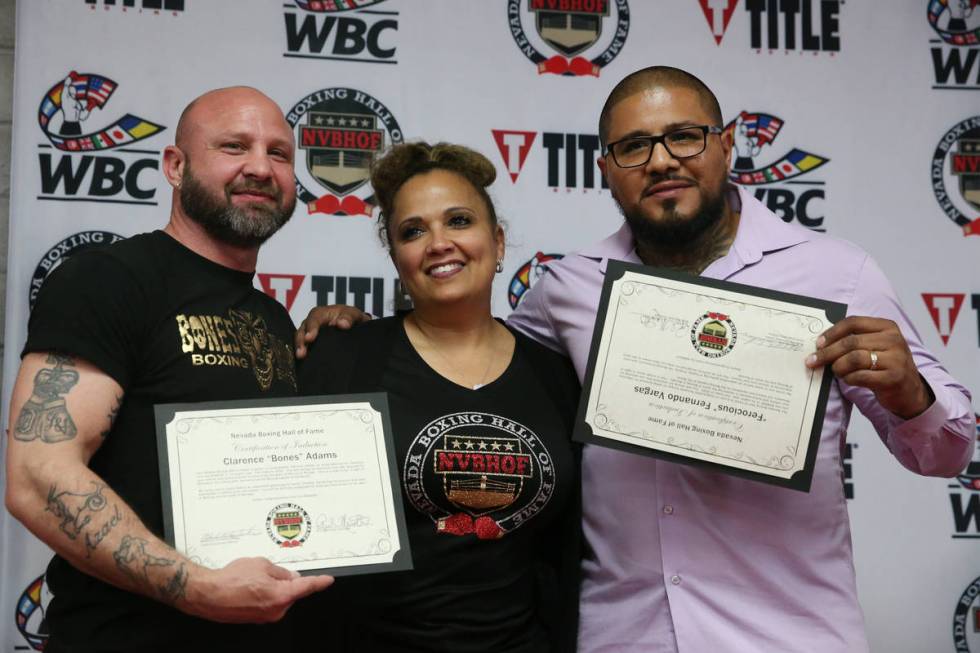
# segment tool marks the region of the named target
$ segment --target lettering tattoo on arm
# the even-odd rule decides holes
[[[54,483],[50,486],[45,510],[52,513],[61,520],[58,528],[70,539],[75,541],[92,519],[92,515],[103,510],[108,503],[102,493],[106,486],[97,482],[93,482],[94,488],[91,492],[76,493],[65,490],[60,490]]]
[[[40,369],[35,376],[33,392],[22,408],[15,427],[14,437],[19,440],[28,441],[39,439],[43,442],[52,443],[73,439],[77,433],[77,428],[66,406],[65,396],[79,381],[79,372],[74,369],[74,360],[69,356],[50,353],[45,361],[54,367]]]
[[[172,603],[185,596],[186,587],[188,576],[185,565],[182,561],[168,581],[155,586],[149,575],[151,567],[173,567],[177,564],[176,560],[152,555],[147,550],[149,542],[144,539],[125,535],[113,556],[117,567],[135,581],[148,588],[154,589],[164,601]]]

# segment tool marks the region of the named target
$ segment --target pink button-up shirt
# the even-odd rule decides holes
[[[906,338],[920,372],[937,396],[933,405],[918,417],[905,421],[880,406],[870,391],[835,380],[831,388],[810,493],[804,493],[596,446],[586,446],[583,459],[583,526],[590,550],[584,559],[579,644],[581,653],[622,651],[700,653],[729,652],[827,653],[868,651],[862,613],[857,600],[850,533],[842,480],[841,451],[854,404],[872,423],[884,443],[903,466],[921,475],[953,476],[966,465],[972,453],[973,424],[969,395],[924,347],[886,278],[872,259],[853,244],[784,223],[744,190],[738,189],[742,208],[737,236],[729,252],[705,269],[703,276],[846,303],[849,314],[884,317],[896,321]],[[610,258],[640,263],[627,225],[595,245],[553,264],[509,320],[510,324],[571,357],[580,378],[585,372],[606,261]]]

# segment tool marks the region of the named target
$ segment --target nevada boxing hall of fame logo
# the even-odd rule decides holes
[[[627,0],[507,0],[507,10],[509,29],[518,48],[536,67],[538,74],[551,74],[575,77],[582,76],[599,77],[601,69],[613,61],[623,48],[629,32],[630,16]]]
[[[980,577],[977,577],[966,587],[957,601],[953,616],[952,631],[954,646],[953,650],[960,653],[980,652]]]
[[[708,311],[703,314],[695,320],[690,329],[690,340],[695,350],[703,356],[710,358],[717,358],[727,355],[734,347],[737,340],[737,330],[731,318],[726,314]]]
[[[266,519],[266,527],[268,535],[277,546],[284,548],[293,548],[302,546],[310,535],[312,523],[308,514],[301,506],[291,503],[283,503],[274,507],[269,513]]]
[[[790,149],[770,163],[759,164],[758,159],[771,149],[785,123],[784,119],[768,113],[743,111],[724,128],[731,134],[734,145],[733,161],[730,179],[737,184],[753,188],[755,197],[762,202],[785,222],[797,222],[816,231],[827,231],[824,223],[825,217],[815,205],[822,202],[826,199],[825,181],[814,179],[811,173],[828,162],[829,158],[795,147]]]
[[[962,231],[965,236],[980,235],[980,116],[973,116],[958,123],[946,132],[939,141],[931,161],[931,180],[935,197],[942,210]]]
[[[44,651],[48,641],[49,635],[46,619],[46,612],[52,596],[43,574],[27,584],[16,601],[15,615],[14,619],[16,628],[27,643],[27,646],[18,645],[14,646],[14,650],[27,650]]]
[[[405,460],[402,479],[406,496],[414,508],[431,519],[437,532],[458,536],[474,535],[481,539],[496,539],[519,527],[537,514],[546,506],[554,492],[555,474],[551,455],[535,432],[512,420],[483,412],[461,412],[437,418],[422,428],[411,444]]]
[[[369,184],[370,165],[387,146],[403,142],[402,131],[397,121],[384,104],[366,93],[352,88],[339,87],[318,90],[301,99],[287,112],[286,119],[294,130],[299,151],[296,166],[296,186],[298,199],[306,204],[309,214],[321,214],[371,217],[376,203]]]
[[[132,145],[159,134],[165,127],[130,113],[110,122],[98,119],[119,87],[119,83],[101,74],[70,71],[65,77],[53,83],[41,99],[38,109],[38,124],[48,143],[39,145],[39,167],[41,175],[41,192],[37,200],[78,201],[156,205],[155,174],[143,175],[147,170],[159,170],[159,150],[136,149]],[[148,176],[154,183],[146,182]]]
[[[511,308],[516,309],[527,293],[548,270],[548,263],[562,259],[564,255],[555,253],[546,254],[539,251],[530,259],[521,265],[511,279],[508,285],[508,301]]]

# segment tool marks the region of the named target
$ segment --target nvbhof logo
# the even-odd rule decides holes
[[[303,508],[296,504],[290,503],[281,503],[271,510],[266,520],[267,531],[271,539],[279,546],[285,548],[291,548],[300,547],[309,537],[312,523],[308,514]]]
[[[953,617],[952,630],[955,651],[965,653],[980,651],[980,576],[971,582],[965,589],[957,602]]]
[[[552,253],[546,254],[539,251],[521,266],[513,276],[508,286],[508,301],[511,308],[516,309],[526,294],[549,269],[548,264],[563,258],[563,254]]]
[[[48,629],[46,619],[46,612],[52,596],[43,574],[31,582],[23,591],[17,601],[15,612],[15,624],[17,629],[27,642],[32,650],[44,651],[48,640]]]
[[[980,235],[980,116],[973,116],[960,122],[947,131],[939,141],[931,162],[931,178],[935,197],[946,216],[962,229],[964,236]]]
[[[302,162],[297,162],[296,182],[298,199],[306,203],[309,214],[320,213],[331,215],[363,215],[371,217],[374,207],[374,197],[369,185],[370,167],[375,157],[389,145],[403,142],[402,131],[396,119],[379,100],[359,90],[341,87],[321,89],[304,97],[287,112],[286,119],[295,131],[298,147],[303,156]]]
[[[44,254],[36,267],[31,280],[29,291],[29,305],[32,309],[44,282],[51,273],[72,256],[80,252],[110,244],[122,240],[123,236],[111,232],[98,230],[91,230],[77,233],[67,237],[52,247]]]
[[[737,338],[737,330],[730,317],[722,313],[714,312],[706,312],[693,323],[690,332],[690,340],[695,350],[702,355],[709,358],[719,358],[729,353],[734,348]]]
[[[108,126],[95,128],[87,131],[83,130],[82,123],[87,121],[96,109],[101,111],[106,105],[118,86],[116,82],[106,77],[93,73],[78,73],[72,70],[65,78],[52,86],[41,101],[38,111],[38,122],[46,137],[57,149],[67,151],[89,151],[113,148],[147,138],[161,131],[164,127],[128,113]]]
[[[610,63],[622,50],[629,32],[630,16],[627,0],[507,0],[507,11],[510,30],[517,47],[537,68],[538,74],[553,74],[567,76],[599,76],[602,68]]]
[[[980,45],[980,11],[977,7],[977,0],[927,0],[927,15],[929,23],[943,41],[952,45]]]

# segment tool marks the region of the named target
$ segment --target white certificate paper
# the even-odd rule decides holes
[[[412,568],[388,418],[386,396],[377,394],[156,406],[166,539],[195,562],[216,569],[239,557],[262,556],[278,565],[301,572],[340,575]]]
[[[809,370],[804,364],[805,357],[815,350],[816,337],[845,315],[845,305],[613,261],[609,261],[586,377],[576,440],[662,457],[804,491],[809,489],[831,376],[828,369]]]

